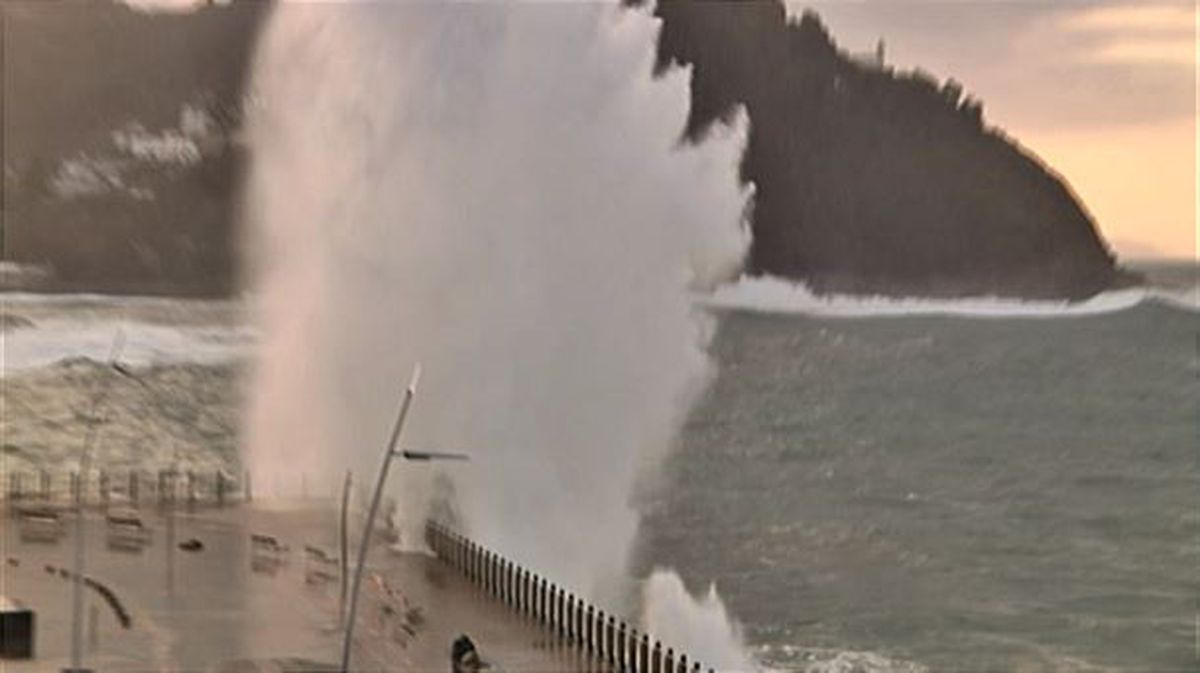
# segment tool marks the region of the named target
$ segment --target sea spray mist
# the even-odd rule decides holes
[[[736,173],[744,126],[738,123],[695,148],[678,143],[687,104],[687,73],[651,78],[656,21],[644,13],[601,4],[368,3],[283,5],[274,10],[257,54],[252,118],[253,166],[246,212],[263,339],[251,392],[247,437],[249,461],[256,476],[301,471],[336,481],[347,467],[364,483],[373,471],[406,375],[418,360],[425,372],[405,436],[405,446],[466,451],[473,461],[446,469],[403,463],[390,484],[408,537],[418,536],[435,482],[452,491],[460,525],[474,538],[604,605],[626,610],[627,560],[638,520],[629,498],[635,479],[668,449],[688,408],[711,374],[705,347],[710,330],[688,296],[692,289],[736,272],[747,243]]]

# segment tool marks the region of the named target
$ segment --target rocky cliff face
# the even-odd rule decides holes
[[[53,289],[208,295],[228,294],[235,286],[236,203],[246,152],[238,137],[246,77],[254,39],[268,3],[251,0],[211,6],[187,14],[146,14],[114,2],[35,2],[3,0],[0,7],[3,12],[4,230],[3,259],[48,270],[38,286]]]
[[[1089,216],[1062,179],[998,130],[984,125],[981,105],[952,80],[941,83],[923,72],[898,73],[878,60],[858,60],[839,50],[815,13],[790,21],[780,0],[726,1],[658,0],[653,12],[664,21],[658,44],[658,70],[680,65],[692,67],[690,114],[684,132],[687,139],[699,140],[710,126],[744,108],[751,128],[741,168],[742,180],[755,186],[752,217],[753,241],[746,270],[753,275],[770,274],[805,281],[817,291],[946,297],[976,295],[1079,299],[1134,280],[1115,264]]]

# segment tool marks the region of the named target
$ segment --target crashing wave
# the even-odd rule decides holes
[[[678,574],[671,570],[661,568],[656,570],[643,582],[641,624],[644,629],[702,662],[706,666],[719,670],[743,673],[760,673],[762,669],[746,652],[741,626],[732,617],[712,584],[704,594],[696,596],[690,594]]]
[[[86,360],[102,362],[107,359],[117,332],[123,333],[126,342],[119,357],[123,363],[135,367],[180,363],[216,365],[246,357],[255,340],[254,331],[246,327],[175,327],[123,321],[82,322],[61,319],[42,322],[36,326],[6,333],[0,363],[0,377],[28,370]]]
[[[735,282],[718,287],[711,295],[697,296],[697,303],[710,308],[751,310],[772,313],[791,313],[827,317],[873,317],[934,315],[985,318],[1049,318],[1094,315],[1118,312],[1150,302],[1190,311],[1200,311],[1200,289],[1137,287],[1101,293],[1085,301],[1024,300],[990,296],[950,299],[889,297],[885,296],[817,295],[807,285],[771,276],[755,277],[744,276]]]

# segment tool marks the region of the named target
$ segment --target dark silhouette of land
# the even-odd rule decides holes
[[[899,74],[883,62],[882,45],[876,58],[855,58],[839,49],[817,15],[809,10],[797,21],[788,18],[781,0],[658,0],[653,11],[663,22],[655,65],[659,73],[675,65],[691,66],[691,107],[683,134],[688,141],[699,142],[714,123],[730,120],[743,108],[749,123],[749,141],[741,165],[742,181],[755,185],[751,218],[753,238],[746,271],[753,275],[770,274],[805,281],[817,291],[946,297],[990,294],[1015,297],[1080,299],[1137,279],[1117,266],[1088,213],[1063,180],[1001,131],[984,125],[983,106],[952,79],[942,83],[921,70]]]

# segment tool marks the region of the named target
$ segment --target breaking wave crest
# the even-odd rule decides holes
[[[740,625],[732,619],[713,585],[702,595],[696,597],[689,594],[681,579],[673,570],[657,569],[645,581],[642,587],[642,625],[669,646],[698,658],[705,665],[718,670],[736,672],[761,670],[757,663],[748,657]]]
[[[5,293],[0,299],[0,377],[55,365],[66,360],[83,359],[102,362],[107,358],[118,333],[123,334],[124,344],[120,356],[122,363],[136,367],[164,364],[218,365],[249,356],[257,340],[257,332],[236,318],[242,307],[238,301],[198,301],[167,298],[112,296],[80,294],[42,295],[31,293]]]
[[[735,673],[929,673],[922,664],[892,658],[878,653],[792,645],[766,645],[748,648],[741,625],[730,614],[713,584],[698,595],[691,595],[676,572],[661,568],[653,571],[642,585],[642,625],[661,639],[664,645],[699,658],[705,668]]]
[[[67,359],[84,358],[99,362],[106,360],[116,333],[125,334],[126,343],[120,359],[126,364],[137,367],[172,363],[217,364],[237,359],[247,354],[254,335],[248,329],[203,327],[180,328],[125,322],[109,322],[82,326],[72,321],[62,320],[6,333],[0,370],[0,376],[53,365]]]
[[[1188,311],[1200,311],[1200,289],[1167,288],[1151,286],[1130,288],[1102,293],[1084,301],[1026,300],[988,296],[951,299],[908,297],[858,296],[838,294],[818,295],[805,284],[774,277],[743,277],[735,282],[721,286],[710,295],[697,297],[697,302],[706,307],[846,318],[933,315],[981,318],[1046,318],[1069,317],[1114,313],[1150,303]]]

